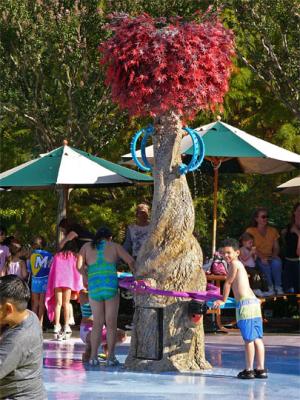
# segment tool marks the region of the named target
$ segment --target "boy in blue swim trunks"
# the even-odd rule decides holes
[[[238,258],[240,253],[238,240],[232,239],[225,239],[222,244],[222,254],[229,266],[228,273],[223,289],[223,300],[218,300],[214,302],[214,307],[217,308],[224,304],[228,298],[231,288],[237,303],[236,314],[238,327],[245,343],[246,368],[237,375],[238,379],[252,379],[256,378],[267,379],[267,371],[264,366],[265,354],[263,339],[263,334],[262,319],[260,301],[255,296],[249,284],[248,276],[244,266]],[[253,370],[254,359],[256,355],[257,368]]]

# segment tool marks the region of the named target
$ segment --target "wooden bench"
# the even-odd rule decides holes
[[[296,296],[299,311],[300,313],[300,294],[286,293],[288,294],[270,296],[262,298],[260,298],[263,318],[263,322],[266,323],[268,322],[264,315],[264,307],[267,303],[276,301],[282,299],[287,301],[290,296]],[[233,328],[225,327],[222,321],[222,309],[208,309],[207,314],[215,315],[215,320],[218,330],[228,333],[231,332],[235,332],[239,330],[238,328]],[[206,274],[207,281],[212,283],[220,289],[220,293],[222,293],[221,288],[221,283],[226,280],[226,276],[220,275]],[[226,325],[237,325],[235,320]]]
[[[238,328],[232,327],[234,328],[225,327],[223,323],[222,322],[222,309],[218,308],[219,309],[209,309],[206,314],[210,314],[214,316],[215,316],[215,320],[218,330],[228,333],[231,332],[235,332],[239,330]],[[206,274],[207,281],[212,283],[219,288],[220,288],[220,294],[221,292],[221,283],[225,281],[227,276],[221,275]],[[229,325],[235,325],[236,321],[235,320],[228,324]]]
[[[275,302],[279,300],[282,300],[287,301],[289,297],[296,297],[297,305],[298,303],[298,309],[300,313],[300,294],[292,293],[284,293],[286,294],[278,295],[274,295],[262,298],[263,297],[260,298],[263,318],[264,323],[267,323],[268,321],[264,314],[264,306],[269,303],[271,302]]]

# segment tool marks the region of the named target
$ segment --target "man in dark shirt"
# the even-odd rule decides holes
[[[29,310],[27,310],[27,305],[30,298],[30,292],[27,284],[21,279],[15,275],[8,275],[0,278],[0,399],[37,400],[43,400],[47,398],[42,381],[42,361],[43,341],[41,329],[37,316]]]

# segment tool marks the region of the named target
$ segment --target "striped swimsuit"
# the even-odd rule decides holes
[[[81,304],[80,306],[82,317],[88,318],[92,316],[92,312],[91,307],[89,303],[83,303],[85,304]]]
[[[97,246],[97,258],[96,263],[92,264],[88,266],[88,284],[89,296],[92,300],[99,301],[103,301],[108,300],[113,298],[117,295],[118,291],[118,280],[116,267],[116,263],[108,262],[104,257],[104,252],[106,245],[106,241],[101,241]]]

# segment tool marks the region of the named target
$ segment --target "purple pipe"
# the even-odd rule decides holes
[[[215,300],[219,299],[222,300],[223,296],[220,295],[220,288],[217,287],[211,284],[207,284],[207,290],[200,292],[192,291],[194,292],[184,292],[169,290],[163,290],[155,288],[150,288],[152,287],[148,285],[142,280],[136,280],[132,277],[133,278],[125,278],[119,280],[119,286],[126,289],[137,293],[138,294],[149,294],[166,296],[171,297],[191,298],[192,299],[202,301]]]

